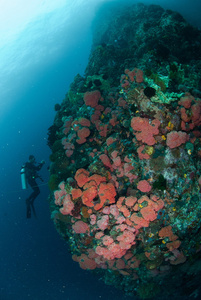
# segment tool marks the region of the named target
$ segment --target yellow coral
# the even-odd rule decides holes
[[[168,124],[168,128],[169,130],[173,130],[174,126],[173,122],[172,124],[171,121],[169,121]]]
[[[145,146],[145,151],[148,155],[152,155],[154,151],[154,148],[151,146]]]

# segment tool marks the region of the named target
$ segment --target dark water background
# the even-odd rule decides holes
[[[61,102],[68,90],[70,84],[77,73],[83,74],[87,63],[91,45],[91,23],[98,13],[98,6],[116,2],[119,6],[127,1],[96,1],[88,1],[75,1],[75,7],[71,14],[67,5],[66,6],[70,18],[64,19],[65,10],[56,11],[35,22],[30,23],[16,40],[5,48],[0,49],[0,58],[6,68],[1,68],[0,99],[0,195],[0,300],[7,300],[51,300],[55,299],[64,300],[85,299],[93,300],[104,299],[130,299],[111,287],[106,285],[89,272],[80,269],[77,263],[73,262],[65,244],[56,231],[50,217],[47,198],[49,193],[47,183],[49,174],[48,169],[50,151],[47,146],[47,130],[52,124],[55,115],[54,104]],[[38,218],[27,220],[25,212],[25,200],[31,190],[21,191],[20,170],[21,166],[28,158],[29,154],[33,154],[39,162],[43,159],[47,162],[40,173],[44,180],[44,185],[41,186],[41,193],[35,201],[35,206]],[[164,8],[169,8],[179,11],[193,24],[201,28],[199,0],[179,1],[144,1],[143,2],[145,3],[162,4]],[[137,1],[128,1],[129,4]]]

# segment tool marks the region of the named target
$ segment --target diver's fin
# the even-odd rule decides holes
[[[31,205],[27,206],[27,219],[31,218],[31,207],[30,206]]]
[[[27,219],[31,218],[31,208],[29,199],[27,199],[26,202],[26,213]]]
[[[37,217],[34,205],[32,202],[31,205],[33,212],[35,218],[37,219]]]

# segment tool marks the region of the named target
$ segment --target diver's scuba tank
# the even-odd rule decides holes
[[[26,172],[25,165],[23,165],[21,169],[21,179],[22,189],[27,189],[27,185]]]

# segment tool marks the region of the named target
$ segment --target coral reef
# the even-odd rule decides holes
[[[199,293],[199,286],[201,255],[201,162],[201,85],[200,81],[201,65],[201,32],[189,25],[178,13],[163,10],[160,6],[138,4],[109,16],[102,27],[98,20],[94,30],[94,42],[85,77],[77,76],[56,114],[54,123],[49,130],[49,145],[52,149],[49,186],[51,190],[49,199],[52,218],[58,231],[64,239],[68,241],[73,260],[79,263],[82,269],[95,271],[105,282],[123,290],[129,295],[136,295],[143,299],[173,299],[188,299]]]

